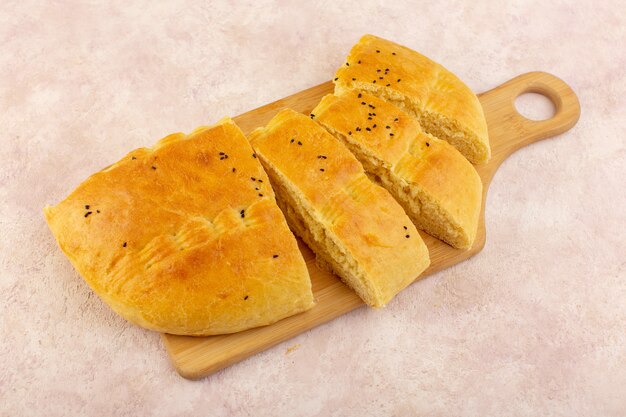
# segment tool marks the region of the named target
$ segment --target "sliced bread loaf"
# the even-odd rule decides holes
[[[401,290],[413,281],[430,263],[427,248],[414,226],[401,207],[386,190],[370,181],[359,162],[344,145],[311,119],[290,109],[285,109],[277,114],[266,127],[257,129],[250,134],[249,139],[269,176],[280,206],[292,230],[302,238],[316,254],[321,263],[328,265],[368,304],[375,307],[384,306]]]
[[[476,233],[482,198],[482,182],[473,166],[451,145],[422,131],[417,120],[398,107],[369,94],[348,91],[338,95],[326,95],[312,112],[316,121],[346,145],[363,165],[370,176],[385,187],[402,205],[417,227],[457,248],[469,248],[473,243]]]

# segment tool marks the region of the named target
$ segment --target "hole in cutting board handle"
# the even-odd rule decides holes
[[[517,96],[514,101],[515,107],[518,113],[529,120],[536,121],[541,121],[550,119],[556,115],[556,105],[549,97],[541,93],[535,92],[525,92]]]

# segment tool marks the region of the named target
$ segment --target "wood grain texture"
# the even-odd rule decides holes
[[[531,72],[519,76],[479,96],[487,121],[492,152],[492,157],[488,164],[476,166],[484,185],[482,210],[475,245],[469,250],[458,250],[428,235],[421,233],[430,251],[431,265],[417,280],[469,258],[482,250],[486,240],[484,217],[485,199],[490,182],[501,163],[516,150],[537,141],[563,133],[575,125],[579,118],[580,106],[576,95],[566,83],[551,74],[540,72]],[[308,266],[317,303],[314,308],[304,313],[284,319],[272,325],[248,330],[240,333],[206,337],[192,337],[163,334],[164,343],[176,370],[185,378],[196,379],[204,377],[288,339],[364,305],[362,301],[334,275],[317,268],[314,255],[300,240],[299,245]],[[330,81],[235,117],[235,121],[247,135],[254,128],[265,125],[279,110],[288,107],[307,114],[315,107],[323,96],[333,91],[333,85]],[[555,114],[551,119],[539,121],[530,120],[517,113],[514,102],[518,96],[528,92],[543,94],[555,104]]]

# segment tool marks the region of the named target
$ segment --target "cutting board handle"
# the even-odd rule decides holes
[[[543,72],[529,72],[516,77],[493,89],[479,95],[480,101],[485,111],[490,137],[506,137],[507,139],[492,147],[492,157],[498,165],[511,154],[522,147],[542,139],[549,138],[567,131],[576,124],[580,115],[580,106],[578,98],[571,88],[561,79],[551,74]],[[531,120],[521,115],[515,107],[515,99],[525,93],[536,93],[544,95],[551,100],[555,108],[555,113],[551,118],[544,120]],[[507,134],[507,130],[516,134]]]

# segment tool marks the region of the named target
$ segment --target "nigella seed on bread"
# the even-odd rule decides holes
[[[266,170],[276,193],[278,203],[285,214],[290,226],[316,254],[320,264],[328,266],[370,306],[383,307],[399,292],[419,276],[428,266],[430,262],[427,248],[416,229],[401,207],[386,190],[370,181],[359,162],[343,144],[310,118],[289,109],[281,110],[264,128],[257,129],[249,135],[249,139]],[[290,141],[295,137],[303,146],[293,146]]]
[[[97,294],[119,314],[131,322],[152,330],[181,335],[210,335],[231,333],[269,324],[313,307],[314,303],[309,275],[304,260],[277,204],[262,167],[240,129],[228,118],[214,126],[199,128],[189,135],[173,134],[161,140],[151,149],[137,149],[118,162],[88,178],[60,203],[44,209],[48,224],[59,245],[77,270]]]
[[[449,142],[456,148],[471,162],[477,164],[486,163],[490,157],[490,151],[487,126],[482,107],[476,95],[458,78],[448,70],[424,56],[410,49],[390,41],[366,34],[350,51],[347,61],[356,65],[343,66],[338,69],[334,80],[336,94],[349,90],[355,90],[376,95],[400,107],[417,118],[425,132]],[[376,83],[378,77],[380,82]]]
[[[423,132],[416,119],[401,109],[377,97],[364,93],[347,91],[338,95],[326,95],[314,110],[317,121],[338,139],[344,143],[363,165],[368,174],[388,190],[402,206],[417,227],[455,247],[469,249],[475,240],[482,199],[482,182],[473,165],[448,143]],[[355,131],[354,125],[379,125],[384,128],[370,131]],[[364,100],[376,109],[374,113],[360,103]]]

